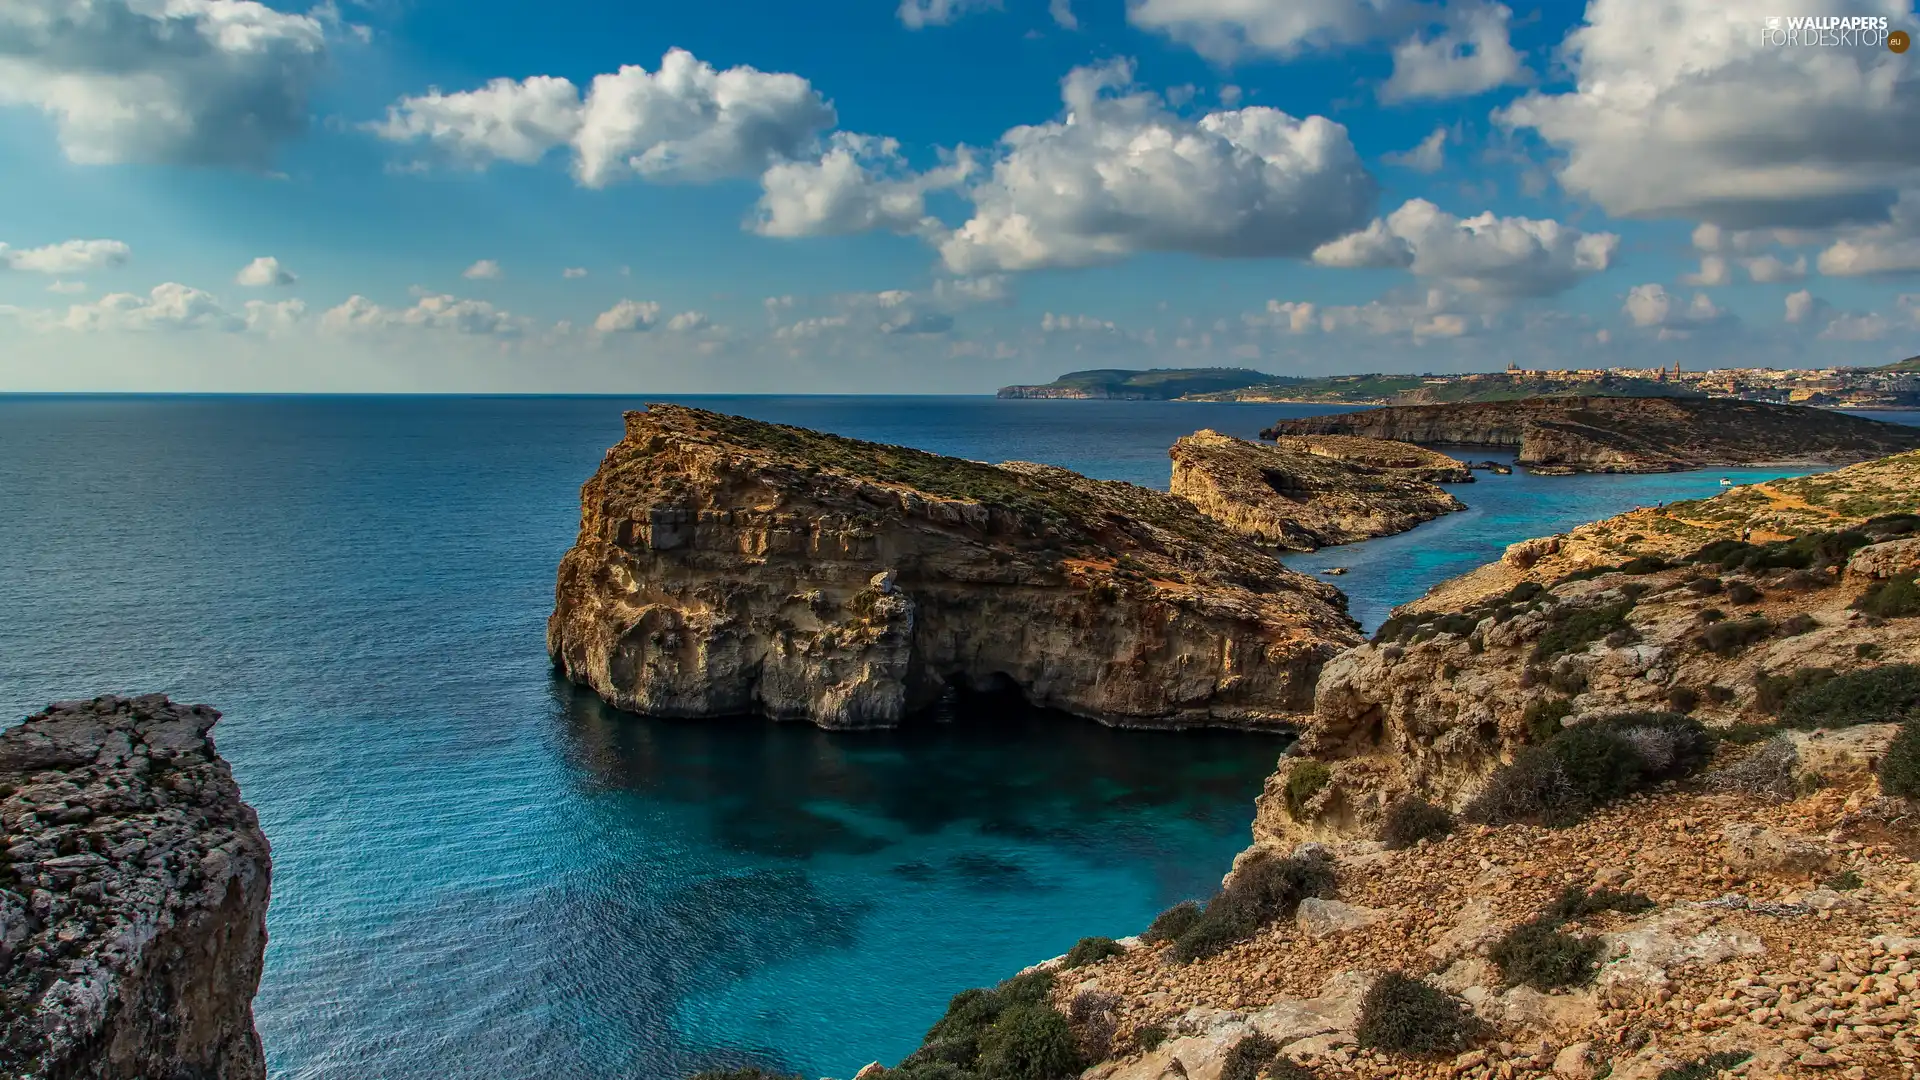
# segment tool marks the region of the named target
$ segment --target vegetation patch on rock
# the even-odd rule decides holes
[[[1356,1032],[1359,1047],[1401,1054],[1422,1056],[1456,1053],[1470,1044],[1481,1028],[1467,1002],[1403,972],[1390,972],[1375,982],[1363,999]]]
[[[1170,955],[1182,963],[1210,957],[1252,937],[1261,927],[1279,919],[1292,917],[1303,899],[1330,895],[1334,882],[1331,859],[1309,855],[1283,857],[1262,850],[1247,857],[1234,872],[1224,887],[1207,902],[1197,919],[1174,941]]]

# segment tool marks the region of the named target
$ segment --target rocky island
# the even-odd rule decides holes
[[[999,388],[995,396],[1003,399],[1150,400],[1172,400],[1195,394],[1230,390],[1255,385],[1269,385],[1294,381],[1247,369],[1231,368],[1188,368],[1184,369],[1098,369],[1070,372],[1047,384],[1013,385]]]
[[[1268,446],[1205,430],[1178,440],[1170,451],[1173,463],[1170,490],[1228,528],[1257,542],[1302,552],[1400,532],[1466,506],[1436,483],[1472,481],[1467,465],[1436,452],[1405,443],[1341,436],[1288,436]]]
[[[220,715],[204,705],[186,706],[152,695],[58,703],[0,734],[0,819],[7,861],[0,863],[0,1075],[26,1080],[202,1078],[206,1080],[265,1080],[266,1067],[250,1006],[262,972],[270,878],[269,845],[207,733]]]
[[[1313,716],[1258,800],[1254,840],[1212,897],[1171,907],[1133,938],[1092,938],[995,986],[959,994],[919,1050],[895,1067],[869,1066],[859,1080],[965,1080],[1004,1075],[1093,1080],[1387,1080],[1709,1080],[1726,1077],[1867,1080],[1920,1075],[1920,663],[1920,453],[1796,481],[1789,499],[1734,493],[1687,508],[1699,535],[1647,530],[1644,513],[1610,523],[1616,563],[1581,565],[1459,608],[1403,614],[1323,667]]]
[[[1353,435],[1430,445],[1513,447],[1517,463],[1540,473],[1602,472],[1625,473],[1665,472],[1719,466],[1771,464],[1849,464],[1920,446],[1920,429],[1816,409],[1727,399],[1571,397],[1391,407],[1281,421],[1261,434],[1265,439],[1286,435]]]
[[[949,693],[1012,689],[1039,705],[1121,726],[1273,726],[1304,716],[1321,663],[1359,639],[1339,591],[1283,567],[1271,553],[1201,515],[1176,496],[1027,463],[984,464],[671,405],[627,414],[625,435],[582,489],[581,531],[560,565],[547,645],[557,671],[620,708],[666,716],[768,715],[838,728],[891,725]]]

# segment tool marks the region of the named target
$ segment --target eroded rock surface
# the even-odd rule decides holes
[[[1170,452],[1173,464],[1170,490],[1228,528],[1263,544],[1303,551],[1401,532],[1466,506],[1434,482],[1436,476],[1458,483],[1471,477],[1464,464],[1420,447],[1371,439],[1328,437],[1284,438],[1269,446],[1204,430],[1176,441]]]
[[[1516,447],[1516,463],[1541,472],[1661,472],[1725,465],[1768,463],[1848,464],[1920,447],[1920,432],[1911,427],[1810,408],[1724,399],[1575,397],[1391,407],[1281,421],[1262,435],[1355,435],[1429,445],[1476,445]]]
[[[627,415],[627,431],[582,490],[582,529],[560,566],[547,646],[558,670],[620,708],[675,717],[759,713],[837,728],[890,725],[952,690],[1014,688],[1036,703],[1123,726],[1262,725],[1297,719],[1311,708],[1313,682],[1325,658],[1358,640],[1338,590],[1287,570],[1268,552],[1208,520],[1179,498],[1035,464],[989,465],[675,406],[657,405]]]
[[[0,864],[0,1074],[25,1080],[85,1078],[92,1080],[260,1080],[266,1076],[262,1047],[253,1025],[251,1003],[263,966],[270,870],[269,845],[207,734],[220,714],[203,705],[176,705],[160,695],[58,703],[0,735],[0,816],[6,861]]]

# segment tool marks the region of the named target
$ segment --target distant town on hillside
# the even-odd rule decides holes
[[[1498,372],[1447,374],[1358,374],[1309,378],[1278,376],[1243,368],[1098,369],[1066,373],[1048,384],[1007,386],[997,391],[1000,398],[1285,402],[1368,405],[1402,405],[1570,396],[1716,397],[1826,407],[1863,409],[1920,407],[1920,356],[1879,367],[1811,369],[1719,368],[1694,371],[1683,368],[1534,370],[1514,367]]]

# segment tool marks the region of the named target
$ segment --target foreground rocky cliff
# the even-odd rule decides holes
[[[1205,430],[1178,440],[1169,452],[1173,463],[1170,490],[1228,528],[1261,543],[1301,552],[1400,532],[1466,506],[1434,481],[1467,482],[1472,478],[1465,464],[1411,444],[1337,436],[1287,437],[1267,446]]]
[[[1285,569],[1269,554],[1167,495],[1034,464],[989,465],[675,406],[655,405],[627,416],[626,435],[583,488],[581,532],[560,566],[547,644],[557,670],[618,707],[660,715],[713,716],[756,712],[838,728],[888,725],[954,691],[1015,689],[1034,703],[1125,726],[1266,725],[1296,719],[1311,708],[1312,684],[1323,660],[1358,640],[1338,591]]]
[[[1576,397],[1392,407],[1282,421],[1262,434],[1266,439],[1286,435],[1353,435],[1430,445],[1471,445],[1515,447],[1516,463],[1544,473],[1591,472],[1642,473],[1761,463],[1849,464],[1920,447],[1920,429],[1810,408],[1721,399]]]
[[[1167,910],[1136,938],[1083,940],[1069,953],[989,989],[960,994],[917,1052],[894,1068],[869,1067],[860,1080],[985,1080],[1021,1060],[1050,1080],[1309,1080],[1334,1077],[1499,1080],[1710,1080],[1726,1077],[1865,1080],[1920,1077],[1920,505],[1916,454],[1792,482],[1790,500],[1738,492],[1686,508],[1708,539],[1611,522],[1615,562],[1589,564],[1456,610],[1406,613],[1323,667],[1313,718],[1258,800],[1254,839],[1214,896]]]
[[[0,864],[0,1075],[28,1080],[162,1080],[263,1080],[266,1066],[250,1008],[263,966],[270,870],[269,845],[207,734],[220,714],[205,706],[183,706],[154,695],[59,703],[0,734],[0,817],[6,861]]]

